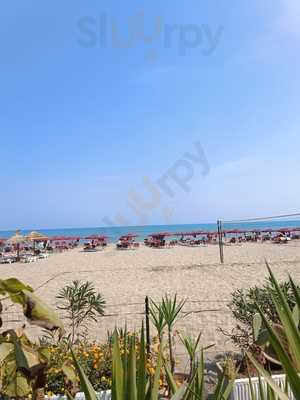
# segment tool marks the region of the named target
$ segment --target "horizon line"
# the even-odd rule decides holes
[[[43,231],[68,230],[91,229],[113,229],[134,228],[157,227],[171,226],[186,225],[184,226],[193,225],[217,225],[217,221],[215,222],[188,223],[156,224],[134,225],[105,226],[92,226],[70,227],[66,227],[44,228],[22,228],[4,229],[0,229],[0,232],[11,232],[19,230],[22,231]],[[221,221],[225,224],[231,225],[238,224],[248,224],[262,222],[260,223],[267,222],[272,222],[267,218],[265,219],[242,220],[232,221]],[[299,221],[296,219],[291,219],[283,221],[281,218],[277,219],[275,217],[273,222],[293,222]]]

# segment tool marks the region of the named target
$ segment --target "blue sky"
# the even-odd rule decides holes
[[[221,218],[230,219],[299,211],[300,186],[299,181],[300,5],[296,0],[236,1],[230,4],[224,0],[202,2],[173,0],[145,2],[134,0],[129,3],[67,0],[42,2],[32,1],[2,0],[0,7],[1,88],[0,107],[1,152],[0,165],[2,187],[0,229],[102,226],[108,224],[152,224],[209,222]],[[200,145],[205,155],[205,162],[186,162],[185,153],[197,153],[195,142]],[[158,185],[157,181],[167,176],[173,189],[172,197]],[[143,181],[145,177],[159,197],[153,200]],[[132,193],[148,202],[143,208],[140,201],[132,208]],[[142,32],[151,37],[147,42]],[[124,42],[132,39],[125,49]]]

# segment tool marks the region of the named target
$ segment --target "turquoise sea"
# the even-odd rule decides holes
[[[199,230],[210,231],[217,231],[217,225],[212,223],[210,224],[189,224],[167,225],[156,225],[121,227],[93,227],[89,228],[47,229],[35,229],[48,236],[74,236],[83,238],[93,234],[101,234],[109,236],[109,242],[116,242],[120,236],[129,233],[133,233],[139,236],[136,240],[142,240],[150,234],[157,232],[179,232]],[[248,229],[257,228],[255,229],[272,228],[270,229],[289,227],[289,228],[298,227],[300,228],[300,221],[298,220],[288,221],[279,220],[275,221],[267,221],[253,222],[229,224],[224,224],[223,229]],[[0,238],[9,238],[16,232],[11,230],[12,231],[0,231]],[[31,229],[21,231],[24,236],[34,229]]]

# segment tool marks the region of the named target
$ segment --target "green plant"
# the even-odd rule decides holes
[[[205,374],[204,369],[204,355],[202,350],[198,361],[194,363],[189,380],[178,387],[166,360],[164,360],[162,349],[163,344],[160,345],[154,375],[150,375],[146,367],[147,359],[145,342],[142,328],[141,339],[140,338],[141,347],[138,356],[136,350],[136,336],[132,335],[127,346],[127,351],[122,352],[119,345],[120,339],[117,332],[114,333],[113,342],[113,351],[112,356],[113,360],[112,373],[112,400],[157,400],[163,396],[160,381],[163,370],[167,377],[170,389],[169,396],[170,400],[204,400],[206,397],[204,379]],[[227,400],[230,396],[236,375],[235,373],[228,379],[224,367],[224,371],[220,377],[214,393],[211,398],[213,400]],[[75,355],[72,352],[78,373],[80,372],[82,387],[88,399],[94,399],[94,392],[77,360]]]
[[[47,348],[31,342],[21,328],[15,330],[9,329],[0,334],[0,385],[2,394],[13,398],[24,397],[33,391],[34,395],[45,385],[46,379],[46,371],[49,361],[50,356]],[[63,324],[52,309],[50,308],[37,297],[31,287],[14,278],[4,280],[0,280],[0,296],[4,296],[5,299],[10,299],[12,303],[18,304],[22,306],[24,314],[30,324],[38,326],[51,331],[58,330],[60,338],[64,332]],[[2,305],[0,309],[2,313]]]
[[[149,309],[151,320],[157,332],[159,339],[162,340],[164,329],[166,326],[166,322],[162,308],[159,304],[157,304],[152,300],[151,300]]]
[[[68,326],[70,330],[69,337],[71,344],[75,344],[75,341],[85,336],[88,326],[91,321],[97,321],[99,316],[103,316],[105,308],[105,301],[100,293],[97,293],[96,290],[91,282],[82,282],[75,280],[69,285],[61,289],[56,297],[59,302],[57,308],[63,312],[65,317],[69,322]]]
[[[241,348],[246,350],[254,343],[253,333],[253,319],[257,311],[257,303],[266,317],[270,322],[279,323],[279,317],[275,305],[272,300],[271,294],[276,297],[277,295],[270,278],[268,278],[265,284],[261,287],[256,286],[248,289],[239,289],[232,293],[232,299],[228,306],[237,322],[235,329],[231,333],[223,332],[228,336],[230,336],[233,342]],[[279,283],[279,287],[284,295],[291,311],[295,307],[296,301],[294,293],[292,289],[290,281]]]
[[[299,375],[300,369],[300,342],[299,321],[300,299],[299,289],[290,276],[289,283],[299,312],[292,311],[286,294],[282,289],[268,265],[267,266],[270,276],[271,287],[269,293],[270,296],[277,313],[279,321],[275,323],[269,320],[258,303],[256,307],[262,321],[262,328],[268,335],[267,340],[270,344],[287,377],[287,381],[290,386],[295,398],[299,398],[300,388],[300,379]],[[277,398],[281,400],[288,400],[287,394],[276,386],[270,375],[249,351],[246,353],[250,361],[267,383],[268,387],[268,393],[271,393],[271,396],[267,397],[261,388],[262,399],[273,399]]]
[[[199,334],[195,339],[193,336],[189,335],[184,336],[180,335],[179,336],[181,342],[184,346],[189,358],[190,374],[191,374],[194,369],[197,362],[199,361],[198,358],[199,353],[210,348],[214,346],[214,344],[207,346],[204,348],[200,348],[200,342],[202,334],[203,333],[199,333]]]
[[[158,334],[161,340],[162,334],[163,329],[166,325],[168,333],[168,340],[169,352],[171,367],[171,372],[174,373],[175,367],[175,359],[173,350],[172,335],[173,328],[176,321],[186,302],[186,300],[177,301],[177,294],[173,298],[167,295],[162,298],[161,303],[155,303],[152,299],[150,309],[153,322],[158,329]]]
[[[101,343],[95,342],[91,343],[84,341],[73,346],[73,350],[79,363],[96,391],[107,390],[111,388],[111,370],[112,364],[111,351],[111,347],[110,343]],[[68,341],[62,341],[57,344],[52,344],[48,346],[50,357],[47,370],[47,381],[45,387],[46,392],[50,394],[64,394],[70,387],[66,381],[64,376],[64,372],[66,365],[71,367],[72,362],[72,358],[70,354]],[[73,383],[76,389],[77,383],[77,378]]]
[[[106,349],[111,357],[111,362],[106,371],[111,374],[112,400],[157,400],[165,395],[162,377],[167,380],[169,389],[168,398],[172,400],[206,400],[205,385],[204,350],[200,345],[200,334],[197,338],[181,337],[190,358],[190,373],[185,382],[179,386],[175,380],[168,360],[164,355],[164,341],[162,335],[155,361],[155,367],[148,368],[149,360],[146,349],[143,326],[140,337],[125,330],[115,331]],[[74,389],[79,380],[87,400],[96,400],[95,386],[91,381],[93,377],[87,368],[91,364],[99,361],[98,354],[104,350],[101,346],[94,344],[88,349],[88,342],[73,346],[67,341],[62,341],[58,347],[48,348],[29,341],[21,328],[16,330],[7,330],[0,334],[0,380],[1,394],[15,398],[26,397],[33,389],[34,395],[45,384],[52,361],[64,353],[58,373],[74,383],[69,386],[72,392],[66,391],[69,400],[73,399]],[[288,400],[287,391],[288,384],[294,394],[295,398],[299,398],[300,388],[300,337],[299,326],[300,304],[300,291],[290,276],[289,283],[296,303],[292,309],[286,294],[268,266],[270,277],[270,286],[269,295],[278,316],[276,322],[270,320],[259,304],[255,303],[256,311],[252,323],[253,338],[256,342],[261,341],[264,345],[264,351],[271,349],[278,363],[282,366],[287,378],[285,390],[280,389],[273,380],[270,374],[251,352],[247,351],[248,361],[256,370],[259,376],[260,400]],[[0,280],[0,295],[22,306],[29,323],[51,330],[58,330],[63,336],[63,325],[54,312],[45,305],[33,292],[32,288],[15,279]],[[237,374],[234,363],[228,359],[218,380],[215,390],[209,399],[218,400],[228,400]],[[249,374],[251,399],[256,400],[251,378]],[[172,309],[177,310],[179,306],[175,298],[172,302]]]
[[[300,296],[299,290],[291,278],[289,280],[295,299],[298,313],[291,311],[288,300],[268,265],[272,287],[269,293],[277,312],[279,321],[275,323],[269,320],[257,303],[256,309],[262,321],[261,327],[257,316],[255,326],[256,335],[259,335],[259,329],[266,329],[269,341],[275,352],[278,360],[281,364],[287,377],[287,383],[284,390],[277,386],[268,372],[256,359],[251,353],[247,351],[248,359],[258,371],[259,383],[259,400],[288,400],[287,389],[289,385],[295,397],[299,399],[300,387],[300,339],[299,324]],[[163,359],[163,355],[160,349],[154,378],[151,382],[143,362],[137,364],[134,338],[130,344],[129,349],[122,357],[118,343],[118,336],[115,332],[113,354],[113,387],[112,400],[124,400],[128,399],[137,400],[157,400],[159,396],[159,381],[163,363],[170,389],[171,399],[176,400],[205,400],[204,385],[204,355],[202,350],[200,357],[196,363],[193,355],[192,371],[188,380],[178,388],[167,362]],[[235,366],[231,364],[229,366],[225,366],[217,384],[214,394],[210,398],[216,400],[224,400],[228,399],[232,390],[236,374]],[[257,400],[253,389],[252,378],[249,377],[251,400]],[[91,389],[86,383],[87,379],[83,378],[84,386],[87,394]],[[88,399],[94,399],[93,394],[89,392]],[[192,348],[191,354],[195,354],[194,350],[197,340]],[[276,325],[281,325],[280,334]],[[137,376],[146,377],[140,381]],[[136,373],[137,365],[140,370],[138,374]],[[138,384],[142,388],[138,392]],[[266,385],[263,384],[263,379]]]

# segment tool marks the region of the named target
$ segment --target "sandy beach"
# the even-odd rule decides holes
[[[203,332],[202,341],[204,345],[215,343],[215,347],[210,352],[215,353],[233,350],[231,343],[217,330],[218,326],[230,331],[234,323],[226,306],[233,290],[263,283],[266,275],[265,258],[269,261],[273,270],[279,279],[285,279],[289,272],[296,281],[300,281],[300,242],[294,241],[286,245],[252,243],[225,247],[225,264],[220,266],[218,246],[212,245],[194,248],[181,246],[164,249],[155,249],[142,246],[138,250],[117,251],[113,245],[109,245],[105,250],[93,253],[85,253],[78,249],[52,255],[47,259],[28,264],[1,265],[1,278],[15,277],[31,285],[43,299],[53,306],[58,290],[75,279],[92,281],[97,289],[102,293],[107,303],[106,315],[89,333],[91,339],[105,337],[106,333],[117,325],[122,327],[126,320],[130,329],[139,328],[144,308],[143,304],[146,294],[157,301],[166,293],[173,294],[177,293],[179,298],[187,298],[186,312],[193,311],[188,317],[181,319],[177,325],[178,330],[193,333]],[[21,316],[11,307],[5,314],[8,320],[17,320]],[[36,333],[36,328],[29,328],[32,334]]]

